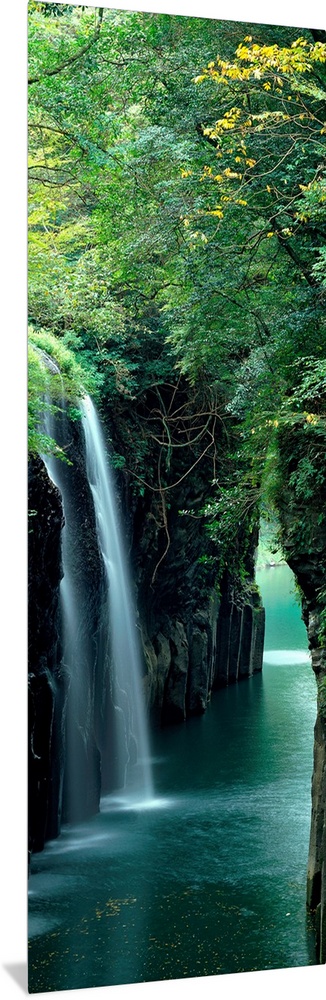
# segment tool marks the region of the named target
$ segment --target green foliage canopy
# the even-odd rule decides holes
[[[274,494],[280,428],[300,424],[310,434],[325,434],[325,111],[326,107],[325,44],[304,29],[299,33],[288,28],[33,2],[29,3],[29,317],[35,331],[46,331],[74,356],[103,409],[116,401],[127,410],[156,386],[177,385],[181,374],[193,392],[199,385],[218,398],[225,424],[237,428],[225,466],[225,480],[214,484],[208,514],[212,529],[233,508],[235,523],[250,500],[250,511],[265,496]],[[31,376],[33,407],[40,391],[40,373],[32,348]],[[311,468],[308,461],[300,470],[310,490]]]

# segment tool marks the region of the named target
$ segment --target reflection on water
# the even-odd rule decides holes
[[[275,665],[290,665],[294,666],[300,664],[310,662],[310,656],[309,652],[291,649],[289,650],[280,649],[278,650],[266,650],[264,654],[264,663]]]
[[[134,799],[128,795],[126,798],[122,797],[116,798],[107,797],[102,799],[101,808],[101,812],[109,812],[111,816],[115,808],[119,813],[121,810],[138,814],[139,812],[165,809],[171,806],[172,804],[171,800],[161,797],[154,797],[151,799],[145,799],[142,801],[137,798]]]
[[[291,593],[291,575],[286,565],[258,573],[267,608],[266,655],[263,674],[216,693],[205,715],[178,726],[156,731],[152,738],[155,797],[145,809],[126,801],[123,794],[103,799],[100,815],[80,826],[64,830],[62,836],[33,858],[30,885],[30,946],[29,987],[32,992],[151,981],[315,964],[314,940],[305,910],[305,884],[310,818],[310,790],[316,693],[300,611]]]

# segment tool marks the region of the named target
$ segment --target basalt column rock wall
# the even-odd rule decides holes
[[[262,605],[260,596],[252,577],[240,591],[238,584],[235,595],[234,583],[229,574],[225,572],[222,583],[222,592],[217,627],[217,634],[215,664],[213,687],[218,688],[227,684],[241,680],[261,670],[263,657],[265,626],[265,611]]]
[[[139,606],[144,654],[147,669],[146,680],[148,703],[155,716],[164,724],[183,722],[187,717],[205,712],[213,690],[244,679],[262,669],[265,620],[265,612],[252,577],[242,584],[231,573],[224,571],[220,579],[209,572],[203,585],[202,566],[198,557],[202,540],[198,522],[192,522],[193,536],[190,527],[185,532],[183,520],[170,506],[171,548],[160,568],[160,590],[152,585],[147,575],[147,563],[139,563]],[[174,545],[182,554],[179,570],[173,555]]]
[[[264,610],[254,589],[252,595],[248,592],[235,604],[229,603],[224,593],[220,602],[213,589],[207,604],[198,612],[194,611],[185,616],[181,608],[178,617],[162,616],[158,613],[156,623],[149,635],[144,613],[142,625],[142,639],[147,672],[146,681],[150,708],[163,724],[182,722],[189,716],[205,712],[213,690],[244,679],[262,669],[264,634]]]
[[[159,722],[166,724],[183,722],[188,716],[205,712],[213,689],[245,678],[262,668],[264,629],[264,610],[254,582],[254,556],[258,533],[245,523],[238,527],[238,537],[232,540],[232,558],[227,569],[219,545],[207,534],[207,521],[200,511],[212,492],[212,478],[224,460],[225,443],[220,422],[212,418],[206,438],[188,430],[196,426],[197,414],[189,389],[178,393],[170,385],[165,391],[160,387],[159,399],[149,400],[146,413],[146,432],[151,431],[151,438],[142,439],[145,406],[108,414],[112,451],[124,456],[124,470],[118,474],[136,591],[145,667],[144,683],[149,710]],[[207,402],[201,399],[197,404],[206,415]],[[137,451],[141,458],[137,465]]]

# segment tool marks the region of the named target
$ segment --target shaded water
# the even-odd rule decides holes
[[[315,702],[315,682],[307,657],[300,656],[307,648],[305,629],[291,591],[291,575],[286,565],[258,573],[267,611],[266,658],[263,674],[216,693],[206,714],[183,725],[152,734],[156,800],[141,810],[133,807],[121,796],[103,799],[100,814],[87,824],[65,829],[59,840],[48,845],[44,853],[33,856],[29,901],[29,988],[32,992],[138,982],[315,964],[314,940],[305,909],[305,884],[310,818],[310,790]]]

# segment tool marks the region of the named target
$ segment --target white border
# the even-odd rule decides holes
[[[27,0],[6,0],[1,13],[2,54],[1,59],[1,125],[2,141],[1,164],[2,307],[1,408],[1,532],[4,557],[1,561],[2,663],[0,736],[1,786],[1,956],[0,975],[1,995],[7,1000],[27,994],[22,969],[26,962],[26,754],[27,736],[26,713],[26,544],[26,232],[26,75]],[[158,1000],[174,997],[176,989],[180,998],[191,1000],[200,993],[210,998],[218,994],[219,1000],[228,1000],[239,995],[245,1000],[288,996],[291,991],[325,990],[326,973],[323,967],[262,972],[114,987],[32,994],[40,999],[54,995],[63,1000],[102,1000]],[[264,5],[256,0],[173,0],[132,3],[132,2],[101,3],[104,7],[199,16],[250,22],[326,28],[325,17],[320,0],[310,0],[309,5],[298,0],[266,0]]]

